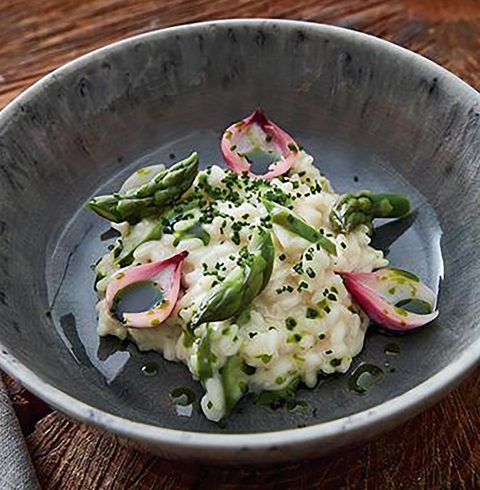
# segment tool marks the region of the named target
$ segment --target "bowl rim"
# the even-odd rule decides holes
[[[174,451],[177,455],[187,448],[191,449],[190,454],[199,450],[241,452],[308,446],[335,441],[341,433],[349,443],[359,434],[374,433],[402,422],[434,403],[473,369],[480,357],[480,338],[464,349],[460,356],[452,361],[440,371],[413,388],[392,399],[352,415],[306,427],[266,432],[244,433],[208,433],[165,428],[131,420],[94,407],[71,396],[47,382],[12,355],[0,340],[0,367],[34,394],[56,409],[80,421],[126,438]],[[275,25],[281,28],[310,30],[346,38],[355,43],[362,43],[387,52],[407,63],[412,62],[449,80],[463,96],[471,97],[472,101],[480,105],[480,93],[456,76],[436,63],[397,45],[371,35],[339,27],[307,21],[261,18],[215,20],[179,25],[135,35],[91,51],[59,67],[36,82],[4,107],[0,112],[0,122],[9,119],[20,106],[46,87],[50,82],[75,70],[106,53],[112,52],[132,43],[180,34],[193,29],[201,30],[217,26],[238,28],[244,25],[263,27]]]

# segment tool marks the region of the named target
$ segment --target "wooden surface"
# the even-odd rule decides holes
[[[13,382],[9,381],[10,392],[21,421],[39,478],[45,489],[151,489],[274,488],[361,489],[440,488],[465,489],[480,488],[480,439],[478,435],[480,424],[480,370],[470,376],[461,386],[433,408],[373,442],[318,460],[277,467],[230,469],[171,463],[121,447],[111,439],[76,423],[51,410]],[[175,24],[218,18],[237,17],[270,17],[302,19],[333,24],[365,31],[390,40],[420,53],[442,64],[478,89],[480,85],[480,0],[142,0],[0,0],[0,106],[4,105],[30,84],[54,68],[92,49],[134,34]]]

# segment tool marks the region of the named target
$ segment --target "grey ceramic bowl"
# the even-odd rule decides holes
[[[427,407],[461,379],[480,358],[480,262],[477,250],[480,234],[480,146],[479,129],[480,95],[453,75],[424,58],[373,37],[339,28],[292,21],[234,20],[177,27],[138,36],[94,52],[64,66],[30,88],[0,113],[0,366],[46,402],[69,415],[164,456],[231,463],[276,461],[312,456],[375,435]],[[349,391],[346,376],[324,380],[315,390],[301,390],[299,397],[307,402],[307,409],[274,411],[245,400],[224,427],[213,424],[195,410],[191,418],[178,416],[168,396],[172,388],[185,384],[200,393],[183,366],[163,361],[158,353],[141,353],[112,339],[97,339],[92,265],[109,244],[106,224],[84,208],[91,195],[112,189],[134,169],[147,162],[169,162],[172,153],[178,158],[197,148],[204,163],[220,162],[219,139],[222,129],[260,105],[308,149],[339,191],[367,188],[405,192],[417,208],[411,218],[379,227],[374,243],[385,250],[393,264],[415,271],[433,288],[441,287],[439,320],[412,335],[389,337],[371,328],[364,350],[353,363],[372,362],[384,368],[384,378],[364,397]],[[148,360],[159,362],[157,377],[143,377],[140,367]],[[383,352],[387,343],[394,341],[400,346],[400,355],[391,358]]]

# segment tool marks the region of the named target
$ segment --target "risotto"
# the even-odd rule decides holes
[[[97,264],[98,332],[100,336],[112,335],[135,342],[141,351],[158,350],[167,360],[183,362],[205,390],[200,406],[208,419],[218,421],[227,416],[243,395],[269,393],[287,397],[301,383],[311,388],[316,385],[319,374],[346,373],[353,359],[362,349],[370,314],[346,287],[346,277],[351,280],[379,269],[389,271],[388,285],[394,282],[399,290],[409,288],[408,298],[426,299],[416,291],[424,287],[415,276],[393,269],[385,269],[387,262],[382,253],[370,246],[371,220],[380,214],[351,215],[351,196],[339,196],[316,167],[312,157],[271,121],[253,115],[226,130],[221,148],[229,168],[223,168],[211,161],[204,170],[198,171],[198,155],[194,154],[169,169],[156,165],[138,170],[124,184],[119,193],[94,199],[90,204],[97,213],[110,220],[120,235],[115,245]],[[122,301],[137,284],[148,285],[156,291],[145,311],[121,310]],[[252,174],[253,152],[260,148],[270,159],[269,172],[262,176]],[[393,304],[400,322],[407,326],[411,316],[430,317],[435,301],[430,297],[430,310],[418,316]],[[385,217],[395,217],[409,212],[389,209],[384,197],[382,205]],[[392,297],[399,294],[390,287]]]

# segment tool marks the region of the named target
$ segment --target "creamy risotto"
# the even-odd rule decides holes
[[[161,196],[153,202],[147,187],[157,180],[157,185],[168,172],[158,165],[140,169],[128,179],[112,201],[92,200],[92,208],[106,218],[113,219],[112,226],[121,234],[114,247],[97,263],[98,335],[132,339],[140,350],[158,350],[167,360],[185,363],[193,378],[201,382],[205,392],[200,404],[207,418],[217,422],[227,415],[243,395],[270,392],[284,395],[295,390],[299,382],[314,388],[319,374],[346,373],[355,355],[361,351],[369,320],[345,286],[341,273],[368,273],[388,265],[383,253],[370,246],[371,219],[341,228],[333,219],[342,197],[335,193],[326,177],[317,169],[311,155],[290,142],[290,156],[276,140],[275,125],[253,124],[246,144],[243,138],[223,151],[238,152],[249,165],[240,171],[232,163],[229,170],[209,161],[205,170],[194,169],[175,195]],[[137,283],[144,284],[157,273],[150,285],[159,292],[147,313],[127,315],[118,310],[119,299],[132,284],[128,279],[124,287],[114,287],[114,281],[125,281],[132,270],[138,271]],[[290,159],[287,172],[262,178],[251,174],[248,153],[254,146],[273,156],[270,170]],[[176,166],[181,170],[197,164],[198,156],[194,154]],[[142,279],[141,272],[148,263],[154,271]],[[222,144],[237,137],[230,127]],[[118,205],[119,196],[132,196],[127,204]],[[167,192],[177,182],[167,182]]]

